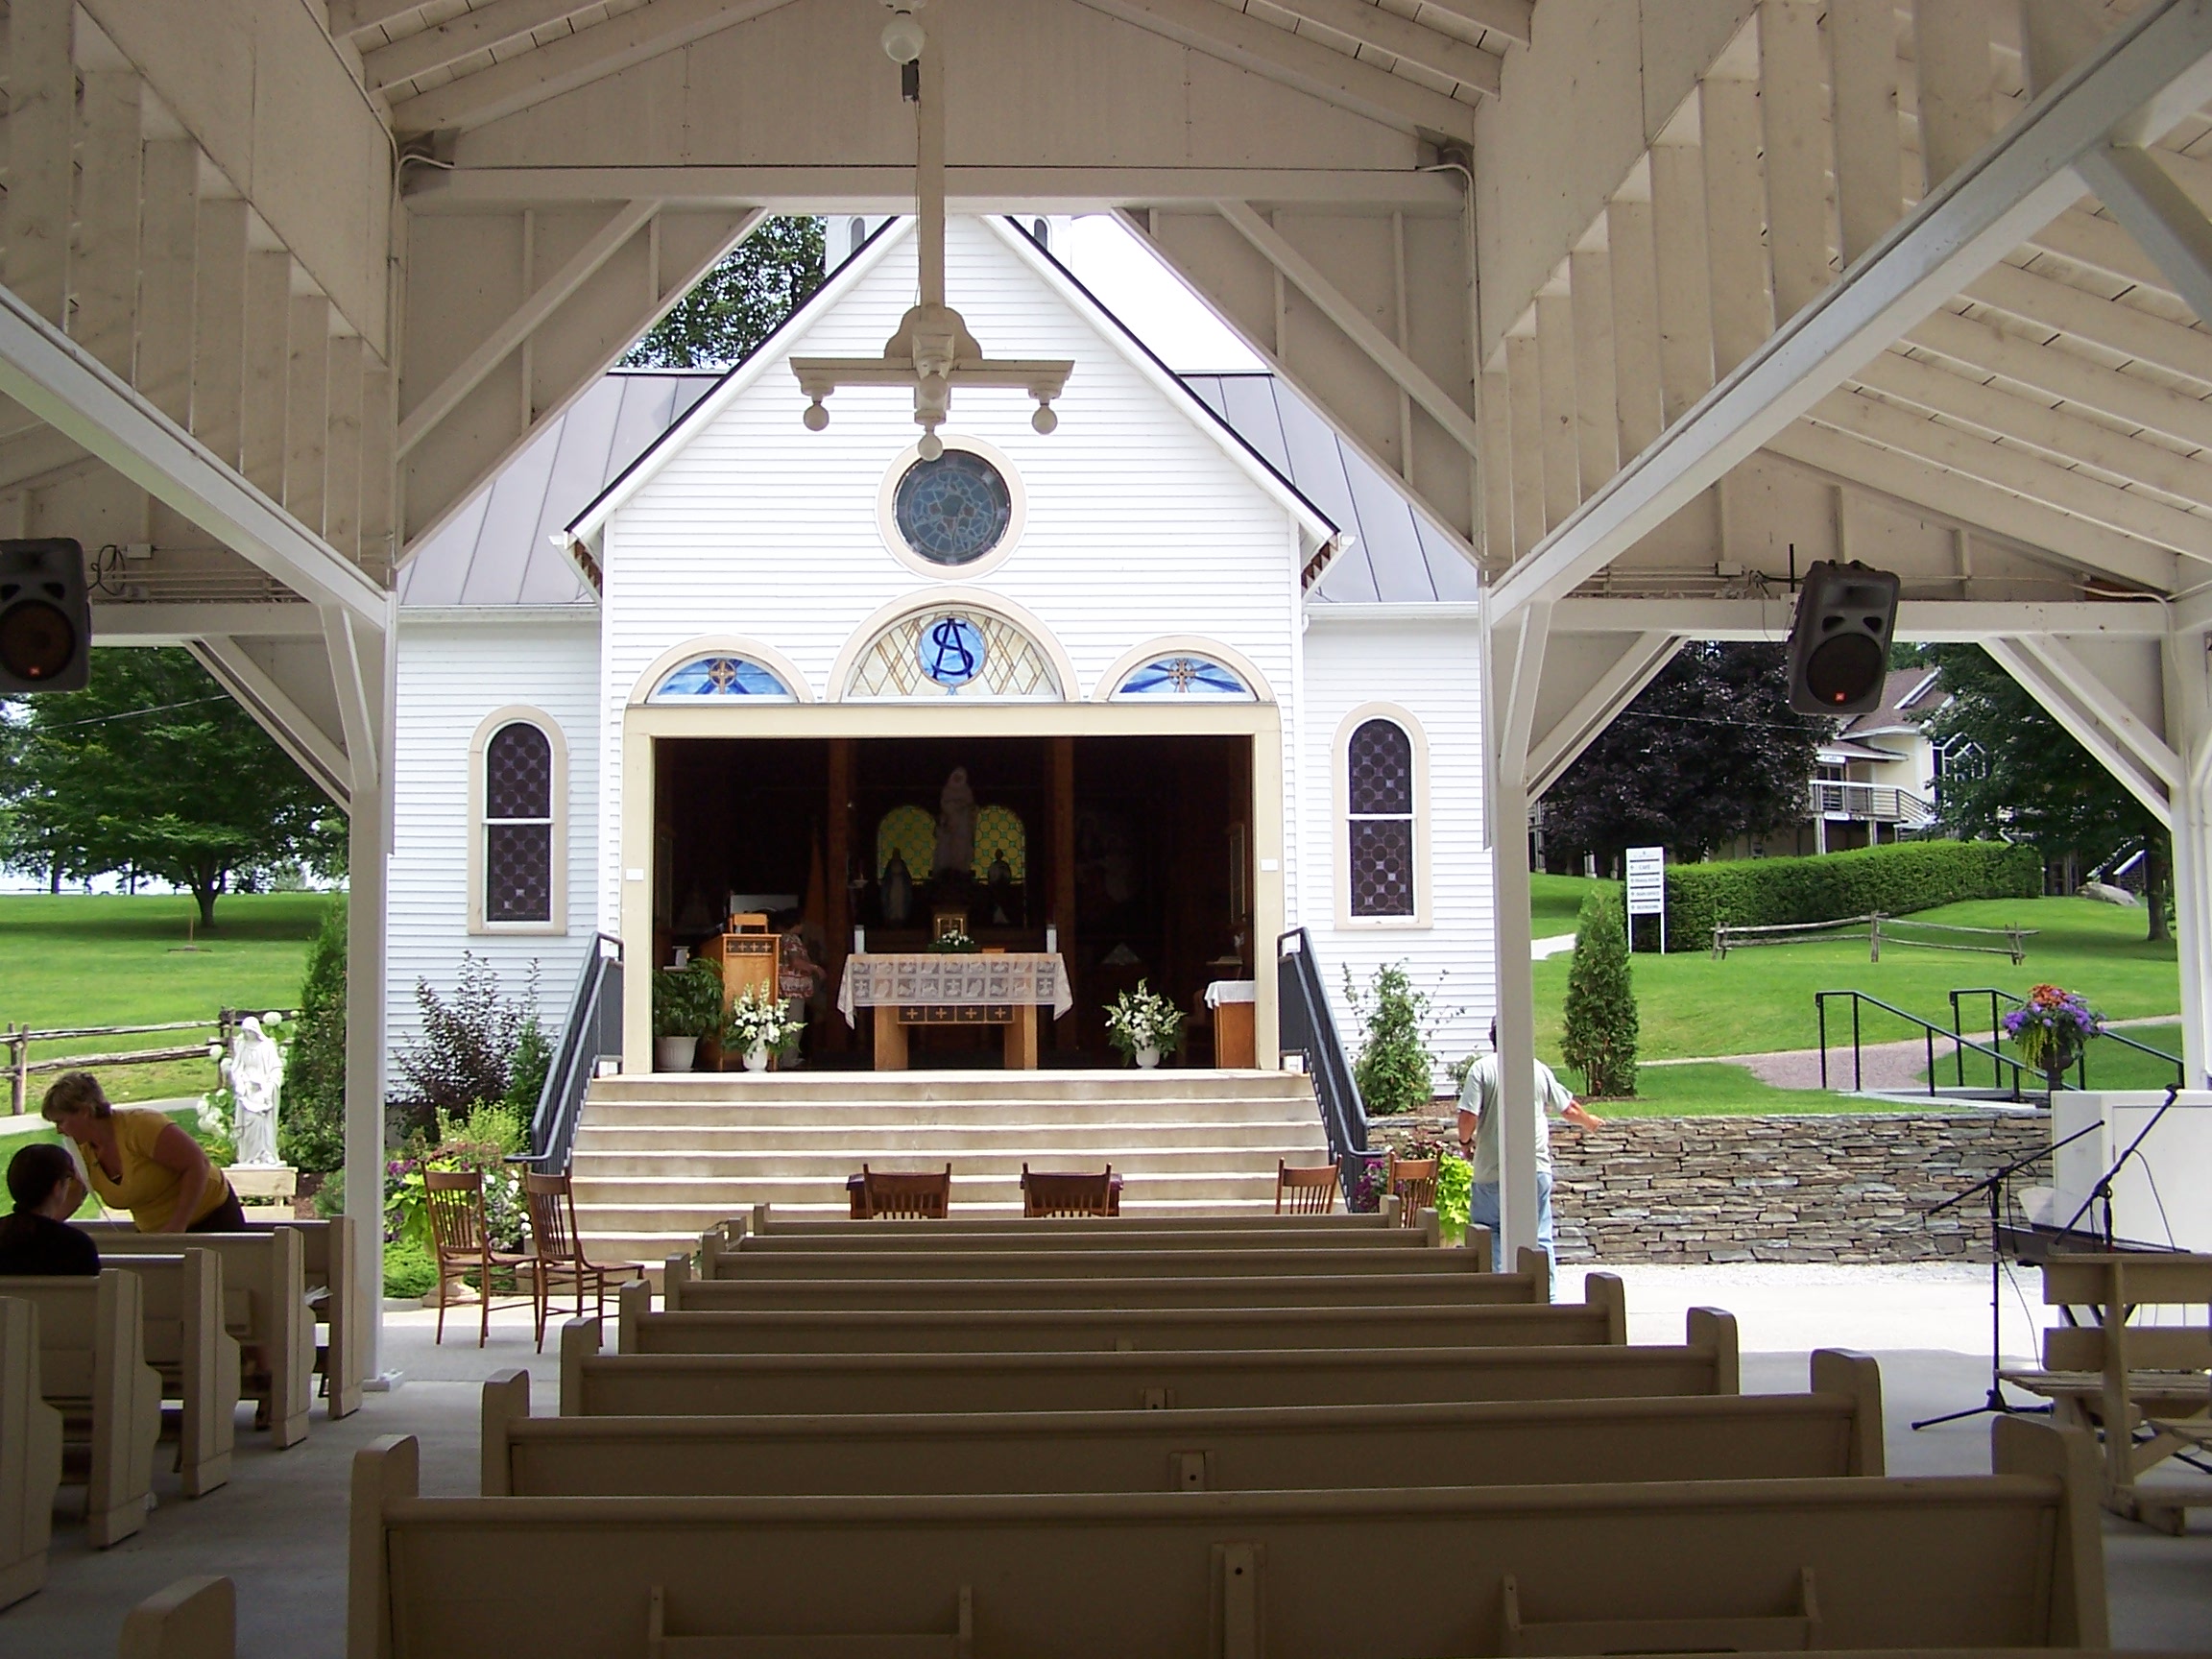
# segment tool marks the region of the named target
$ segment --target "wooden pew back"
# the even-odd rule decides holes
[[[119,1659],[232,1659],[235,1652],[235,1590],[228,1577],[197,1577],[179,1580],[136,1605],[126,1618],[117,1647]]]
[[[1379,1244],[1283,1248],[1214,1244],[1195,1248],[1177,1238],[1160,1247],[965,1248],[962,1243],[931,1250],[852,1251],[746,1250],[716,1256],[711,1264],[714,1278],[826,1281],[853,1277],[860,1262],[871,1279],[993,1279],[1398,1275],[1402,1274],[1470,1275],[1487,1271],[1486,1253],[1472,1250],[1407,1248]]]
[[[635,1281],[620,1290],[618,1351],[624,1354],[977,1353],[1043,1351],[1569,1346],[1625,1342],[1624,1293],[1617,1276],[1592,1273],[1583,1304],[1334,1306],[1155,1308],[1142,1303],[1147,1282],[1066,1281],[1084,1289],[1102,1283],[1127,1284],[1128,1294],[1100,1295],[1088,1306],[1018,1309],[818,1310],[695,1310],[652,1312],[650,1286]]]
[[[47,1403],[40,1388],[37,1307],[19,1298],[0,1297],[0,1609],[40,1589],[46,1580],[53,1506],[62,1471],[62,1422],[60,1412]]]
[[[1544,1252],[1525,1249],[1517,1272],[1191,1277],[1161,1276],[1087,1279],[883,1279],[869,1277],[866,1260],[854,1261],[853,1277],[816,1279],[701,1278],[686,1256],[669,1256],[662,1269],[662,1294],[669,1310],[811,1310],[1036,1309],[1126,1305],[1190,1308],[1530,1304],[1550,1300],[1550,1271]]]
[[[2080,1436],[2020,1420],[1997,1422],[1995,1476],[1901,1480],[1869,1478],[1313,1492],[854,1498],[420,1498],[413,1439],[381,1440],[355,1459],[349,1659],[430,1659],[505,1651],[559,1659],[640,1650],[666,1656],[964,1652],[972,1659],[1054,1654],[1061,1659],[1340,1659],[1784,1647],[2104,1646],[2107,1635],[2092,1455]]]
[[[487,1496],[789,1496],[1324,1489],[1367,1486],[1479,1485],[1710,1479],[1786,1479],[1884,1473],[1879,1367],[1867,1357],[1825,1351],[1813,1355],[1811,1394],[1158,1411],[960,1413],[867,1416],[531,1417],[528,1373],[504,1371],[485,1384],[482,1400],[482,1493]]]
[[[738,1238],[809,1239],[825,1244],[856,1244],[865,1248],[892,1247],[902,1240],[943,1240],[962,1235],[1009,1239],[1046,1238],[1085,1233],[1096,1238],[1168,1233],[1209,1236],[1281,1236],[1292,1240],[1386,1232],[1400,1227],[1399,1200],[1391,1196],[1382,1212],[1363,1214],[1339,1213],[1320,1217],[1285,1216],[1262,1211],[1214,1215],[1134,1215],[1115,1217],[1046,1218],[954,1214],[942,1221],[878,1221],[864,1223],[807,1213],[776,1213],[771,1203],[755,1204],[747,1214],[719,1222],[715,1231],[733,1247]]]
[[[132,1274],[108,1267],[95,1277],[0,1277],[0,1297],[18,1298],[37,1307],[40,1385],[46,1401],[61,1409],[66,1436],[84,1449],[87,1466],[86,1528],[94,1547],[106,1548],[141,1529],[151,1490],[153,1454],[159,1434],[162,1386],[158,1374],[144,1359],[142,1282]]]
[[[561,1412],[565,1415],[744,1415],[1035,1410],[1104,1410],[1460,1402],[1732,1393],[1738,1388],[1737,1330],[1729,1314],[1692,1309],[1685,1345],[1487,1348],[1447,1347],[1358,1350],[821,1355],[603,1355],[597,1319],[570,1320],[563,1327]]]
[[[233,1300],[224,1290],[221,1257],[214,1251],[194,1247],[173,1255],[119,1254],[111,1264],[140,1281],[144,1358],[160,1373],[166,1396],[179,1401],[179,1471],[186,1496],[198,1497],[225,1483],[229,1477],[235,1435],[235,1411],[241,1393],[241,1349],[226,1327],[226,1313]]]
[[[197,1234],[185,1236],[138,1234],[134,1230],[97,1234],[104,1256],[156,1255],[175,1252],[187,1238],[194,1248],[209,1250],[221,1257],[228,1330],[242,1347],[257,1350],[269,1381],[252,1391],[268,1403],[272,1444],[286,1448],[306,1436],[316,1359],[316,1318],[305,1298],[304,1236],[299,1225],[278,1224],[243,1233]]]

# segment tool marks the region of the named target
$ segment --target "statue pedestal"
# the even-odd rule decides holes
[[[250,1220],[290,1220],[294,1218],[293,1203],[298,1184],[298,1170],[287,1165],[262,1165],[258,1166],[232,1166],[224,1172]]]

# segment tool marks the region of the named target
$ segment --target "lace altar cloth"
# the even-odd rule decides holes
[[[1072,1000],[1062,957],[1056,952],[987,954],[934,953],[855,954],[847,957],[837,1006],[851,1025],[859,1007],[1050,1004],[1056,1019],[1071,1011]]]

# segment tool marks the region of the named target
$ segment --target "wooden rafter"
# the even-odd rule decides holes
[[[448,69],[471,57],[526,40],[534,32],[561,22],[586,9],[575,0],[493,0],[489,4],[364,54],[364,67],[372,86],[380,91],[438,70]]]
[[[1366,0],[1270,0],[1270,4],[1301,20],[1348,38],[1360,47],[1384,52],[1403,64],[1415,66],[1471,90],[1494,96],[1501,88],[1502,57],[1382,9]]]

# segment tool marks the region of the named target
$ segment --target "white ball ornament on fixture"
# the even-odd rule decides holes
[[[883,30],[880,38],[883,49],[892,61],[902,65],[920,60],[926,43],[926,36],[921,26],[908,10],[898,9]]]
[[[1031,423],[1034,430],[1041,435],[1048,435],[1056,429],[1058,421],[1057,416],[1048,403],[1041,401],[1033,415]]]
[[[803,414],[803,423],[808,431],[820,432],[826,429],[830,422],[830,414],[822,400],[818,398],[809,404]]]
[[[917,445],[917,457],[926,462],[935,462],[942,458],[945,448],[943,442],[933,431],[924,435]]]

